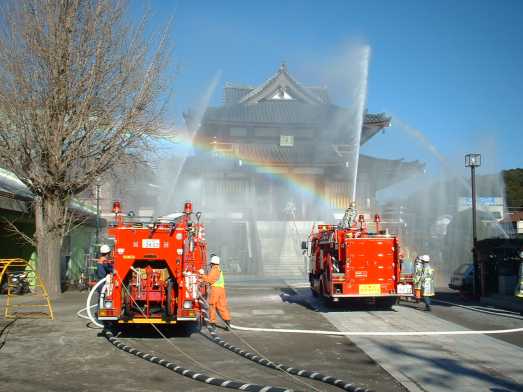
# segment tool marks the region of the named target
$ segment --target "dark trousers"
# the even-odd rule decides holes
[[[423,298],[426,308],[426,309],[430,309],[431,303],[431,297],[429,296],[424,296]]]
[[[107,274],[114,272],[113,271],[112,265],[108,264],[97,263],[97,269],[96,274],[99,281],[107,276]],[[101,292],[102,286],[99,286],[97,290],[99,294]]]

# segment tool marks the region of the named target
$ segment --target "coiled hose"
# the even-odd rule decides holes
[[[365,388],[356,386],[343,380],[317,372],[315,372],[303,369],[299,369],[287,366],[280,363],[276,363],[262,357],[246,351],[232,345],[223,340],[216,332],[214,328],[208,327],[209,334],[211,335],[211,340],[217,344],[243,357],[266,367],[286,372],[290,374],[315,380],[335,386],[349,392],[372,392],[372,390]]]
[[[103,334],[113,345],[119,349],[139,357],[152,363],[157,364],[186,377],[211,385],[232,389],[250,392],[293,392],[293,390],[279,387],[268,386],[246,383],[238,381],[222,379],[208,376],[208,375],[194,371],[190,369],[184,368],[178,365],[147,353],[144,353],[134,348],[128,346],[117,339],[112,332],[104,329]]]
[[[236,347],[228,343],[217,334],[215,329],[208,324],[207,328],[210,335],[210,340],[223,347],[243,357],[261,365],[273,369],[282,371],[292,375],[316,380],[342,389],[351,392],[373,392],[372,390],[365,388],[356,386],[343,380],[317,372],[302,369],[298,369],[284,365],[280,363],[276,363],[260,356],[246,351],[238,347]],[[207,315],[207,310],[209,305],[206,299],[200,295],[199,299],[202,306],[202,312]],[[236,327],[230,326],[234,329]]]

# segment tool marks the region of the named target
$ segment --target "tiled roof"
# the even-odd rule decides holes
[[[218,107],[209,107],[203,117],[203,123],[258,123],[288,125],[291,124],[303,124],[312,126],[327,125],[334,122],[342,116],[350,116],[350,110],[333,105],[313,105],[297,101],[283,101],[264,101],[249,105],[237,104]],[[365,117],[365,125],[370,126],[377,126],[380,128],[387,127],[391,119],[383,113],[367,113]]]
[[[246,86],[236,86],[228,84],[224,87],[224,104],[229,105],[234,104],[238,102],[246,95],[254,89],[254,87]]]
[[[226,83],[224,90],[224,100],[226,105],[238,103],[255,103],[267,98],[267,94],[273,94],[275,89],[278,87],[286,89],[290,88],[292,91],[291,95],[296,94],[296,99],[310,103],[325,104],[329,103],[328,91],[326,87],[307,87],[298,82],[288,73],[286,65],[282,64],[276,73],[263,83],[256,87]]]
[[[304,86],[304,88],[308,90],[315,95],[319,96],[322,100],[323,102],[328,103],[330,102],[329,94],[328,93],[328,89],[325,87],[310,87]]]
[[[330,105],[312,105],[296,101],[263,101],[252,105],[234,104],[236,105],[227,105],[220,107],[209,107],[204,116],[203,123],[210,122],[254,123],[289,124],[325,124],[332,116],[337,107]]]
[[[282,147],[272,144],[239,144],[239,156],[244,157],[256,162],[271,164],[290,164],[288,163],[302,164],[310,161],[310,155],[306,154],[307,146]]]
[[[292,89],[292,95],[296,94],[302,100],[311,103],[326,103],[320,95],[315,94],[314,90],[308,89],[295,80],[288,72],[285,64],[282,64],[279,68],[276,74],[269,78],[267,81],[251,91],[248,94],[241,98],[240,103],[252,103],[261,101],[265,96],[277,87],[287,87]]]
[[[282,147],[276,144],[248,143],[238,143],[234,149],[235,153],[239,159],[241,158],[260,163],[278,165],[278,164],[333,165],[345,165],[345,158],[337,154],[333,145],[324,145],[322,150],[320,151],[316,145],[303,143],[290,147]],[[390,176],[397,172],[400,174],[406,173],[406,169],[410,169],[421,172],[424,168],[424,164],[418,161],[406,162],[402,159],[382,159],[360,154],[360,163],[364,165],[366,169],[372,172],[379,172],[384,174]],[[320,152],[314,157],[314,152]]]
[[[335,151],[332,145],[317,146],[304,144],[291,147],[281,147],[275,144],[252,144],[238,144],[233,149],[235,158],[244,160],[247,165],[251,162],[256,166],[269,167],[313,167],[317,168],[328,167],[331,173],[346,176],[345,162],[348,157],[340,157]],[[377,190],[383,189],[393,184],[423,172],[425,165],[418,161],[406,162],[401,159],[397,160],[383,159],[360,154],[359,169],[360,173],[365,173],[370,176]],[[229,155],[225,159],[221,159],[221,154],[214,155],[210,152],[195,156],[188,160],[186,167],[190,171],[200,171],[203,166],[207,166],[206,173],[217,172],[224,172],[231,173],[238,169],[235,165],[236,160]],[[212,165],[208,166],[209,160],[212,160]]]

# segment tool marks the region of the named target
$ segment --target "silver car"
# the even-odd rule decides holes
[[[467,263],[459,266],[453,273],[450,280],[449,287],[454,290],[465,291],[472,291],[473,283],[473,263]]]

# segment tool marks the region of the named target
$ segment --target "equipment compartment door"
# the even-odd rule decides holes
[[[346,239],[348,260],[349,260],[346,271],[346,277],[349,284],[349,294],[359,295],[372,296],[394,292],[394,266],[394,238],[362,238],[360,239]]]

